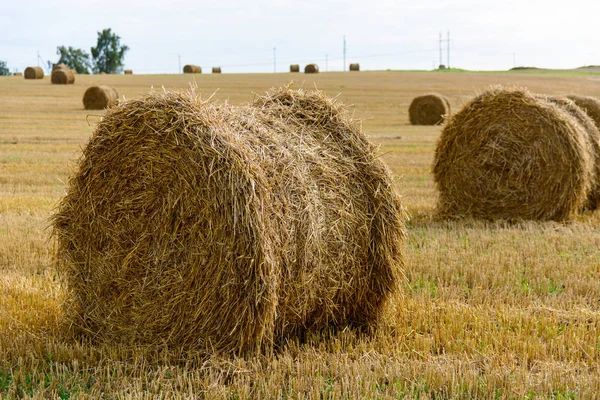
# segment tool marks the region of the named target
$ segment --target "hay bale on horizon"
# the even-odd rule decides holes
[[[23,76],[23,73],[21,72],[15,72],[14,71],[13,76]]]
[[[67,65],[63,64],[53,64],[52,68],[52,72],[59,69],[70,69]]]
[[[73,84],[75,80],[75,75],[73,71],[67,67],[62,68],[58,68],[52,71],[51,78],[51,84]]]
[[[67,304],[67,314],[75,325],[102,341],[181,347],[209,352],[238,353],[269,348],[287,336],[331,326],[374,324],[386,302],[395,291],[401,276],[405,215],[389,171],[356,123],[345,114],[340,104],[317,93],[284,89],[268,93],[251,105],[239,106],[200,103],[195,93],[155,93],[119,104],[107,111],[79,160],[79,170],[70,178],[68,191],[53,218],[53,231],[58,243],[58,268],[71,296]]]
[[[440,125],[450,116],[451,110],[448,98],[440,94],[434,93],[418,96],[413,99],[409,107],[409,120],[412,125]]]
[[[300,66],[297,64],[291,64],[290,67],[290,72],[292,73],[296,73],[300,72]]]
[[[101,110],[116,104],[118,97],[118,93],[116,89],[110,86],[101,85],[99,86],[93,86],[88,88],[84,94],[82,101],[85,109],[96,110]]]
[[[360,65],[357,63],[351,63],[349,67],[349,70],[352,71],[360,71]]]
[[[214,74],[221,73],[221,68],[219,67],[213,67],[212,69],[212,73]]]
[[[317,64],[313,63],[306,65],[304,71],[306,73],[319,73],[319,68]]]
[[[202,73],[202,69],[200,66],[194,65],[189,65],[189,64],[184,66],[183,71],[185,73]]]
[[[566,97],[575,103],[579,107],[588,114],[594,122],[597,128],[600,129],[600,100],[594,97],[590,96],[568,95]]]
[[[124,74],[126,75],[130,74],[129,75],[133,74],[133,71],[130,69],[126,69],[125,71],[124,69]]]
[[[438,213],[447,217],[461,217],[468,216],[487,219],[566,220],[575,215],[586,202],[590,191],[593,166],[592,155],[586,139],[587,134],[579,123],[563,109],[520,88],[508,89],[496,87],[478,96],[452,117],[443,130],[436,147],[433,168],[434,177],[439,193]]]
[[[24,78],[27,79],[43,79],[44,75],[44,72],[41,67],[35,66],[31,67],[27,67],[24,71]]]

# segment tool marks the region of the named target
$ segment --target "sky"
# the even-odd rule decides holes
[[[574,68],[586,65],[600,65],[600,36],[596,27],[600,13],[600,1],[510,0],[498,1],[446,0],[317,0],[295,1],[263,0],[184,0],[100,0],[30,0],[25,3],[3,0],[0,9],[0,61],[6,61],[10,71],[23,71],[27,66],[38,65],[38,51],[41,60],[57,62],[57,46],[70,46],[90,52],[101,30],[111,28],[130,49],[125,55],[125,68],[138,73],[178,73],[185,64],[196,64],[207,70],[220,65],[224,73],[269,72],[286,72],[291,64],[317,63],[322,71],[342,71],[350,62],[359,62],[362,70],[410,69],[429,70],[439,65],[439,34],[443,34],[442,64],[448,64],[446,38],[450,34],[450,67],[474,70],[505,70],[517,66],[532,66],[544,68]],[[346,65],[343,61],[344,36],[346,40]]]

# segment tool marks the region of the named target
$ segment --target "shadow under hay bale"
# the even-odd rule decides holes
[[[439,94],[432,93],[416,97],[412,101],[409,107],[409,120],[412,125],[441,125],[447,117],[449,117],[451,111],[448,99],[444,96]]]
[[[586,133],[581,125],[563,109],[549,102],[537,98],[525,89],[510,89],[494,88],[478,96],[452,117],[443,130],[437,144],[433,168],[434,177],[439,193],[438,209],[441,216],[453,217],[470,216],[486,219],[564,220],[570,218],[580,210],[587,199],[590,190],[593,164],[591,151],[586,140]]]
[[[598,128],[600,130],[600,100],[594,97],[589,96],[569,95],[566,97],[575,103],[575,104],[588,114]]]
[[[185,65],[183,69],[183,72],[186,73],[202,73],[202,69],[200,66],[194,65]]]
[[[290,67],[290,72],[292,73],[296,73],[300,72],[300,66],[297,64],[291,64]]]
[[[118,93],[114,87],[102,85],[100,86],[93,86],[88,88],[84,94],[83,99],[82,99],[85,109],[96,110],[101,110],[116,104],[118,97]]]
[[[319,69],[318,65],[313,63],[314,64],[309,64],[305,66],[304,72],[307,73],[319,73]]]
[[[217,74],[221,73],[221,67],[214,67],[213,66],[212,71],[213,74]]]
[[[342,106],[319,93],[283,89],[267,93],[253,104],[239,107],[200,103],[194,93],[159,93],[118,104],[107,112],[86,148],[52,223],[58,242],[58,267],[70,293],[67,311],[77,326],[100,340],[233,353],[270,348],[283,337],[333,326],[374,324],[401,277],[405,215],[388,170],[360,129],[360,124],[346,116]]]
[[[66,68],[58,68],[53,71],[51,75],[51,84],[73,84],[75,80],[75,76],[72,70]]]
[[[44,75],[44,71],[40,67],[36,66],[32,67],[27,67],[24,71],[24,78],[27,79],[43,79]]]
[[[352,71],[360,71],[360,65],[357,63],[351,63],[349,67],[349,70]]]

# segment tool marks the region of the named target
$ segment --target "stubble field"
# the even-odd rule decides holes
[[[358,73],[211,75],[77,75],[75,85],[51,85],[48,78],[29,82],[20,77],[0,77],[0,397],[17,398],[387,398],[594,398],[600,390],[600,212],[587,213],[570,223],[541,222],[495,223],[476,221],[440,221],[433,218],[437,196],[430,169],[440,127],[415,127],[408,125],[407,107],[414,96],[433,91],[448,95],[454,111],[477,92],[493,84],[521,84],[536,92],[551,94],[575,93],[600,97],[600,74],[548,73],[362,72]],[[65,190],[67,178],[102,113],[84,111],[81,98],[88,85],[110,84],[128,99],[151,90],[184,89],[194,80],[206,98],[238,104],[251,101],[253,94],[294,81],[296,87],[316,87],[346,103],[373,142],[381,145],[382,157],[391,168],[410,218],[405,245],[405,276],[401,293],[386,311],[384,324],[371,338],[350,330],[311,337],[306,342],[288,342],[272,354],[232,358],[166,354],[76,341],[62,333],[60,304],[64,294],[53,265],[54,243],[50,237],[49,218]]]

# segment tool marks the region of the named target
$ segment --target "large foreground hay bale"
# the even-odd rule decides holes
[[[449,101],[445,96],[435,93],[432,93],[416,97],[412,101],[409,107],[409,120],[412,125],[438,125],[443,123],[449,116],[451,111]]]
[[[88,88],[84,94],[83,99],[82,99],[85,109],[100,110],[109,107],[117,103],[118,97],[118,93],[116,89],[110,86],[100,85],[102,86],[93,86]]]
[[[126,75],[130,74],[129,75],[133,74],[133,71],[130,69],[126,69],[125,71],[124,69],[124,74]]]
[[[318,93],[284,89],[268,93],[249,106],[201,104],[194,93],[162,93],[124,102],[108,110],[86,148],[52,223],[58,240],[58,267],[68,286],[67,315],[72,316],[74,325],[102,340],[213,351],[236,352],[269,348],[283,337],[325,327],[376,323],[385,303],[395,291],[401,274],[404,213],[388,170],[355,121],[346,116],[341,105]]]
[[[300,66],[297,64],[291,64],[290,67],[290,72],[292,73],[296,73],[300,72]]]
[[[200,66],[194,65],[185,65],[183,69],[183,72],[186,73],[202,73],[202,70]]]
[[[510,89],[494,88],[478,96],[452,117],[442,132],[436,148],[433,173],[439,192],[439,213],[444,216],[471,216],[487,219],[510,219],[563,220],[571,217],[583,207],[590,189],[593,164],[584,129],[576,120],[558,106],[534,96],[525,89]]]
[[[221,67],[213,67],[212,69],[212,73],[221,73]]]
[[[579,107],[588,114],[598,128],[600,129],[600,100],[594,97],[588,96],[570,95],[566,96],[575,103]]]
[[[58,68],[52,71],[51,78],[51,84],[73,84],[75,80],[75,75],[71,69],[64,67],[66,68]]]
[[[319,72],[319,68],[318,65],[313,63],[314,64],[309,64],[305,66],[304,72],[307,73],[317,73]]]
[[[351,63],[349,67],[349,70],[352,71],[360,71],[360,65],[357,63]]]
[[[41,79],[45,76],[44,75],[43,69],[37,66],[33,66],[35,67],[27,67],[24,71],[24,78],[27,79]]]

